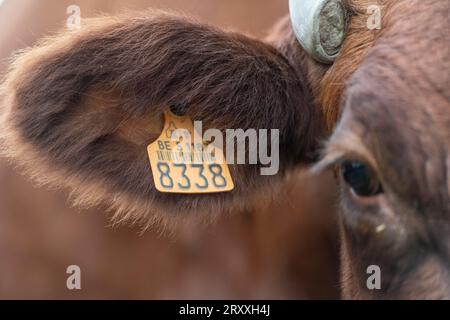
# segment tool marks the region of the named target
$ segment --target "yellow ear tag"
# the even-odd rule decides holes
[[[202,140],[201,133],[195,132],[193,123],[189,116],[178,116],[167,110],[164,114],[165,124],[161,134],[157,140],[150,144],[147,148],[155,185],[157,190],[164,193],[172,193],[195,194],[226,192],[234,189],[234,184],[227,164],[223,155],[223,151],[212,143],[208,144]]]

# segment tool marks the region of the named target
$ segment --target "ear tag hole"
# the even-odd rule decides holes
[[[187,109],[187,105],[189,105],[185,102],[181,102],[183,103],[178,103],[171,106],[170,105],[170,110],[174,115],[179,116],[181,117],[186,115]]]

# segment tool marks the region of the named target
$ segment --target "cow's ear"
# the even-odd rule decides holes
[[[289,166],[310,160],[319,131],[318,120],[304,82],[279,52],[269,45],[234,33],[228,33],[182,18],[161,13],[152,13],[137,17],[105,18],[83,21],[82,30],[59,34],[18,55],[2,86],[2,136],[3,152],[40,183],[71,189],[72,200],[79,205],[88,206],[103,204],[114,210],[117,219],[131,219],[145,222],[190,216],[195,213],[213,216],[223,211],[249,205],[256,195],[264,193],[267,200],[266,188],[274,185],[274,179],[281,177]],[[279,129],[280,169],[276,176],[261,176],[260,165],[229,165],[235,188],[231,192],[202,195],[160,193],[155,187],[146,147],[159,136],[163,127],[163,114],[169,106],[186,106],[186,112],[192,119],[203,121],[204,129]]]

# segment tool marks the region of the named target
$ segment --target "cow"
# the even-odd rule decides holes
[[[245,210],[269,196],[277,198],[280,180],[298,167],[311,167],[312,173],[333,169],[339,184],[342,297],[350,298],[450,298],[449,264],[450,164],[449,152],[450,130],[449,42],[448,27],[449,2],[445,1],[392,0],[376,1],[382,15],[382,28],[368,28],[366,11],[373,1],[356,0],[300,1],[291,0],[291,16],[284,18],[264,42],[236,33],[223,31],[188,18],[157,11],[86,20],[81,29],[60,33],[17,55],[2,86],[2,151],[37,182],[59,188],[68,188],[76,204],[86,207],[104,205],[114,212],[112,220],[139,223],[145,228],[156,226],[171,228],[193,222],[210,221],[228,212]],[[199,195],[162,193],[156,189],[149,165],[146,147],[159,136],[163,127],[162,114],[169,107],[202,121],[205,128],[279,129],[280,167],[277,176],[260,175],[261,163],[229,166],[236,187],[231,192]],[[367,271],[378,269],[381,279],[375,289],[368,285]]]

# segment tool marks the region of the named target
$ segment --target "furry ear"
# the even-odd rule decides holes
[[[3,153],[12,158],[38,182],[56,187],[69,187],[75,204],[85,206],[103,204],[114,210],[116,219],[131,219],[148,225],[157,220],[166,221],[195,212],[210,217],[220,212],[249,205],[252,198],[273,183],[273,177],[259,176],[259,165],[230,166],[236,187],[231,193],[204,195],[183,195],[158,193],[155,189],[146,149],[147,145],[157,138],[162,128],[162,112],[169,106],[183,104],[187,106],[187,113],[194,119],[203,121],[205,128],[280,129],[280,177],[289,165],[306,161],[314,147],[320,126],[306,86],[282,55],[269,45],[235,33],[228,33],[177,16],[153,12],[139,17],[106,17],[84,21],[82,30],[58,34],[19,54],[15,59],[2,87],[2,135]]]

